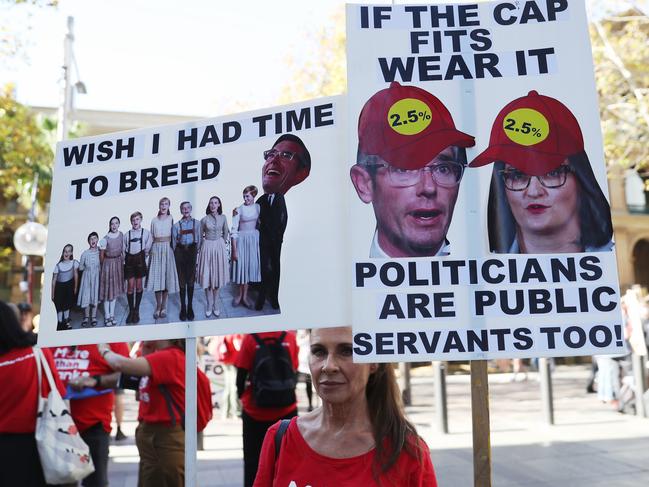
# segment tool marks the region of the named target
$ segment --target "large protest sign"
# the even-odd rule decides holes
[[[423,5],[348,5],[347,11],[349,179],[352,300],[355,360],[367,361],[450,360],[613,353],[624,350],[612,228],[591,55],[583,0],[526,1]]]
[[[345,192],[341,169],[345,110],[341,96],[200,121],[66,141],[58,144],[54,172],[39,341],[43,345],[73,344],[242,333],[309,326],[333,326],[345,323],[344,239],[340,238]]]

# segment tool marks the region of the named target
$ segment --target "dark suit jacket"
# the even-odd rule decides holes
[[[287,224],[288,215],[284,197],[281,193],[275,193],[272,206],[269,203],[269,194],[264,194],[258,198],[257,202],[260,206],[259,225],[260,239],[266,243],[282,244],[283,237]]]

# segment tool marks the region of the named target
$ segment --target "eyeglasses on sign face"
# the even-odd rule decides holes
[[[461,181],[464,171],[465,165],[456,161],[449,161],[428,165],[418,169],[405,169],[397,168],[385,162],[372,162],[364,165],[371,167],[383,167],[387,169],[388,179],[391,185],[395,187],[408,187],[417,184],[426,172],[430,173],[433,180],[436,184],[442,187],[449,188],[457,186]]]
[[[287,151],[278,151],[275,149],[271,149],[263,152],[263,156],[266,161],[274,159],[276,157],[289,161],[293,159],[297,155],[293,152]]]
[[[566,183],[567,175],[573,171],[572,167],[567,165],[562,165],[557,168],[541,176],[532,176],[512,168],[505,169],[500,171],[501,176],[507,189],[511,191],[522,191],[528,188],[532,177],[536,177],[539,182],[543,187],[552,189],[561,187]]]

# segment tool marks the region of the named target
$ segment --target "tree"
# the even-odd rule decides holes
[[[18,214],[25,213],[31,204],[31,194],[35,175],[38,175],[38,187],[37,202],[44,204],[49,200],[51,185],[51,169],[53,154],[45,132],[31,111],[13,98],[10,89],[6,89],[0,95],[0,204],[5,210],[0,217],[0,234],[7,232],[13,224]],[[11,255],[12,248],[6,241],[0,245],[0,270],[5,270],[10,263],[7,258]]]
[[[590,30],[594,61],[596,82],[600,103],[600,113],[604,142],[605,157],[609,167],[636,168],[647,181],[649,170],[649,17],[638,7],[624,11],[629,3],[610,1],[591,3],[595,20],[591,23]],[[343,11],[339,11],[327,23],[328,28],[324,28],[307,41],[313,45],[313,54],[305,64],[299,65],[291,57],[287,61],[296,74],[284,88],[281,102],[288,103],[310,98],[343,93],[346,89],[345,28]]]
[[[16,19],[8,15],[0,15],[0,66],[5,65],[11,65],[12,62],[20,61],[24,53],[23,45],[26,31],[31,29],[29,22],[16,22]],[[59,0],[0,0],[0,13],[4,14],[9,10],[18,6],[25,7],[31,10],[32,8],[57,7]]]
[[[287,62],[288,66],[295,74],[284,88],[279,103],[291,103],[307,99],[325,96],[337,95],[346,91],[346,61],[345,46],[346,38],[344,12],[341,7],[329,20],[314,36],[309,35],[307,42],[313,45],[313,52],[306,63],[299,65],[294,58],[288,57]]]
[[[600,113],[604,142],[605,157],[609,167],[635,168],[643,176],[649,168],[649,45],[647,41],[649,33],[649,18],[638,8],[633,9],[595,21],[591,25],[591,35],[597,87],[600,101]]]

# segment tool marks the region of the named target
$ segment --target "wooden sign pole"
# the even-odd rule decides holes
[[[492,487],[492,482],[490,434],[489,401],[489,394],[487,364],[487,360],[475,360],[470,362],[471,366],[471,392],[472,410],[473,446],[474,487]]]

